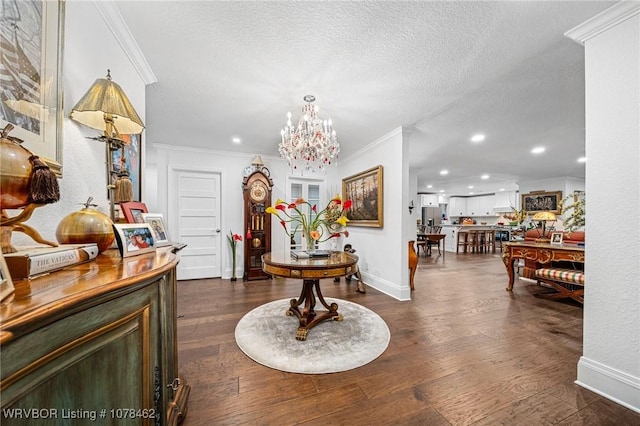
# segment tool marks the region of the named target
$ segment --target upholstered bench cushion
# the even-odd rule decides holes
[[[585,281],[584,272],[582,271],[570,269],[548,268],[540,268],[535,270],[535,277],[537,278],[563,282],[571,284],[575,284],[583,286]]]

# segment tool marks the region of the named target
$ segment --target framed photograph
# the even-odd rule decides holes
[[[141,134],[133,134],[131,135],[122,135],[122,139],[127,143],[120,149],[111,152],[113,168],[116,174],[125,168],[129,173],[129,178],[131,179],[133,188],[133,201],[141,201],[141,168],[142,164],[141,151]]]
[[[529,214],[534,214],[543,211],[549,211],[556,214],[561,214],[562,191],[544,192],[546,191],[537,191],[527,194],[522,194],[521,198],[521,207]]]
[[[123,213],[127,223],[146,223],[142,215],[142,214],[148,212],[146,205],[144,203],[138,202],[132,201],[134,202],[125,202],[120,204]]]
[[[349,220],[349,226],[378,227],[383,228],[383,167],[380,165],[346,178],[342,179],[342,191],[344,200],[350,199],[352,202],[352,208],[347,211],[347,217]]]
[[[550,243],[553,244],[559,245],[562,244],[563,238],[563,232],[552,232],[551,234],[551,238]]]
[[[155,251],[156,245],[151,228],[148,224],[144,223],[140,224],[113,224],[114,233],[116,237],[118,248],[122,257],[127,257]]]
[[[169,236],[163,219],[163,215],[159,213],[141,213],[144,220],[151,228],[154,234],[154,237],[157,247],[159,247],[173,244],[169,240]]]
[[[14,287],[4,256],[0,254],[0,301],[3,300],[14,292]]]
[[[10,123],[15,126],[10,135],[23,140],[23,146],[38,156],[60,177],[62,176],[63,85],[62,62],[63,58],[65,1],[36,0],[30,1],[7,2],[2,11],[0,23],[2,38],[0,45],[1,67],[3,71],[3,78],[0,90],[0,129]]]

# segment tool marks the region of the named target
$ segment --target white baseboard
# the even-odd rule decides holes
[[[576,384],[615,402],[636,412],[640,413],[640,378],[615,369],[582,356],[579,361],[578,367]]]
[[[409,287],[403,288],[394,283],[368,273],[361,270],[362,279],[365,284],[394,298],[401,301],[406,301],[411,300],[411,291]]]

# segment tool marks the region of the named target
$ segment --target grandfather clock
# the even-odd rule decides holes
[[[243,281],[261,279],[272,277],[262,270],[261,258],[263,254],[271,251],[271,216],[266,212],[266,208],[271,205],[271,198],[273,182],[270,178],[270,171],[262,165],[261,159],[258,155],[253,161],[252,165],[245,169],[245,176],[243,180],[244,206],[244,228],[245,232]]]

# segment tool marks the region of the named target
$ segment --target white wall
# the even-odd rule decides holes
[[[63,145],[63,177],[59,180],[60,190],[60,201],[37,209],[28,224],[36,229],[45,239],[56,242],[55,231],[61,219],[72,212],[80,209],[89,196],[93,196],[99,210],[108,215],[109,211],[106,183],[105,147],[103,143],[85,138],[98,136],[99,132],[84,126],[68,118],[70,110],[85,93],[97,78],[104,78],[109,68],[113,79],[122,87],[142,120],[145,121],[145,85],[140,77],[133,69],[131,62],[113,36],[93,2],[66,1],[66,20],[64,54],[64,110]],[[32,239],[20,233],[14,232],[11,243],[20,246],[32,246],[36,244]]]
[[[408,273],[408,255],[407,242],[411,237],[408,231],[408,224],[413,215],[409,215],[407,206],[410,198],[409,189],[409,174],[407,165],[408,138],[403,138],[402,128],[397,128],[348,158],[340,161],[337,174],[340,178],[351,176],[379,165],[383,166],[383,180],[384,226],[380,228],[350,226],[348,240],[355,248],[359,257],[359,267],[365,283],[400,300],[410,300],[410,293]],[[335,184],[336,174],[333,179],[331,184]],[[415,238],[415,225],[412,233]]]
[[[637,222],[640,203],[640,2],[621,2],[594,19],[571,31],[569,36],[585,44],[586,90],[586,197],[587,202],[586,283],[585,288],[583,354],[579,362],[577,383],[640,412],[640,235]],[[612,232],[612,224],[622,226],[621,232]]]

